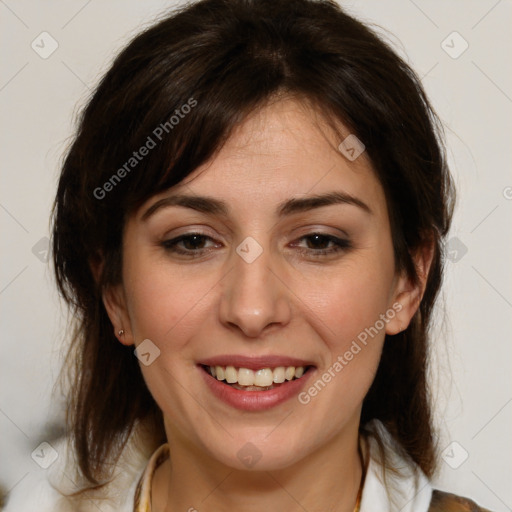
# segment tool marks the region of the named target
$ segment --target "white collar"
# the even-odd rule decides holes
[[[370,457],[361,500],[360,512],[373,512],[377,510],[381,512],[428,512],[432,495],[432,488],[428,479],[416,465],[405,456],[398,455],[401,451],[389,433],[379,421],[374,420],[366,426],[367,430],[378,434],[385,447],[387,467],[395,468],[398,472],[388,469],[384,470],[384,466],[380,458],[379,446],[372,436],[368,437]]]

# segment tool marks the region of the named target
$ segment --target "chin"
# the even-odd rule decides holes
[[[229,446],[229,451],[219,451],[217,448],[212,451],[212,455],[223,464],[237,470],[260,471],[273,471],[285,469],[297,463],[303,458],[306,451],[303,442],[293,442],[288,435],[286,439],[281,439],[276,436],[276,439],[265,439],[268,434],[267,428],[264,435],[258,436],[238,436],[234,439],[230,439],[224,446]]]

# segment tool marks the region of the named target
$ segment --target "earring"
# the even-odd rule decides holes
[[[124,335],[124,330],[122,329],[121,328],[118,332],[118,336],[120,336],[120,337]]]

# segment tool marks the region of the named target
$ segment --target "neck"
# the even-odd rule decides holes
[[[357,428],[347,432],[343,432],[320,448],[287,468],[269,471],[251,471],[237,470],[226,466],[198,451],[186,443],[169,441],[171,457],[160,466],[155,473],[152,488],[152,512],[173,512],[177,510],[208,512],[230,512],[234,510],[276,512],[284,510],[295,512],[326,510],[337,512],[353,512],[362,476],[362,467],[358,450]],[[175,434],[167,438],[177,440]]]

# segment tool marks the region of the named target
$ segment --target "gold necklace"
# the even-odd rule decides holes
[[[358,451],[361,462],[362,472],[359,489],[356,500],[356,504],[353,512],[360,512],[360,508],[363,490],[367,469],[368,460],[365,460],[362,449],[361,444],[361,437],[358,444]]]
[[[136,490],[135,497],[134,512],[151,511],[151,485],[154,473],[161,463],[165,461],[169,456],[169,449],[168,444],[164,444],[154,453],[148,465],[140,479]],[[356,504],[353,512],[360,512],[360,508],[365,479],[367,470],[368,458],[364,457],[361,445],[361,438],[358,444],[358,453],[361,461],[362,473],[358,492],[356,500]]]

